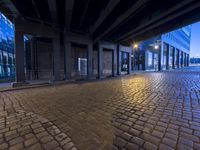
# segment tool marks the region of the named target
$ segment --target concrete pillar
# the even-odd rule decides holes
[[[71,79],[71,59],[72,61],[71,54],[71,42],[66,35],[64,38],[64,49],[65,47],[64,53],[65,57],[64,58],[65,66],[64,64],[65,68],[64,71],[65,69],[65,79],[67,80]]]
[[[117,75],[117,46],[115,46],[115,47],[112,51],[112,75],[113,77]]]
[[[132,73],[131,68],[131,53],[128,53],[128,62],[129,60],[128,65],[128,74],[131,74]]]
[[[170,46],[171,45],[167,44],[167,48],[166,57],[166,69],[169,70],[169,65],[170,51]]]
[[[173,46],[173,49],[172,56],[173,54],[172,59],[172,69],[175,69],[175,65],[176,61],[175,63],[176,54],[176,50]]]
[[[93,64],[92,66],[93,62],[92,64],[93,54],[93,45],[91,42],[89,45],[88,43],[88,48],[87,55],[88,59],[87,60],[87,68],[88,78],[92,78],[93,74]]]
[[[112,50],[112,75],[114,78],[115,74],[115,50]]]
[[[154,63],[155,59],[155,52],[152,52],[152,65],[154,70],[155,68],[154,69],[155,66],[155,61]]]
[[[181,67],[183,67],[183,54],[182,50],[180,54],[181,56]]]
[[[33,72],[34,68],[33,70],[34,62],[34,42],[33,38],[30,42],[30,46],[31,60],[31,65],[30,76],[30,80],[34,80],[34,73]]]
[[[164,44],[161,40],[161,46],[159,50],[158,51],[158,71],[161,71],[162,70],[162,66],[163,62],[162,64],[163,60],[163,44]]]
[[[98,48],[98,78],[102,78],[103,76],[103,49],[100,45]]]
[[[187,55],[188,54],[184,53],[184,65],[186,68],[187,64]]]
[[[24,49],[24,36],[22,32],[18,32],[16,26],[15,28],[14,39],[15,49],[16,63],[15,61],[16,67],[16,81],[17,83],[21,83],[25,82],[25,77],[24,62],[24,58],[25,54]]]
[[[181,50],[177,49],[177,68],[180,68],[180,51]]]
[[[117,45],[117,75],[121,75],[121,54],[120,47],[121,46]]]
[[[188,53],[187,55],[187,67],[188,67],[190,62],[189,55]]]
[[[57,36],[52,39],[53,47],[53,76],[54,76],[53,80],[55,81],[59,81],[60,79],[60,39],[58,34]]]
[[[144,50],[143,53],[143,61],[142,59],[143,65],[142,70],[147,70],[147,67],[149,70],[148,65],[149,54],[148,56],[149,51]]]

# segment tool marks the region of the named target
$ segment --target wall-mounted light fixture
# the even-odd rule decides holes
[[[160,47],[156,44],[154,47],[156,50]]]

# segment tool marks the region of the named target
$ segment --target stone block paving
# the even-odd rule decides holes
[[[81,84],[61,85],[14,91],[2,92],[0,100],[0,149],[59,149],[102,150],[171,150],[175,149],[180,150],[200,150],[200,70],[191,71],[189,70],[184,70],[165,72],[139,74]]]
[[[11,150],[20,150],[24,149],[31,150],[44,150],[42,149],[48,150],[53,149],[58,150],[62,149],[77,150],[77,149],[69,137],[64,133],[60,131],[60,129],[47,119],[44,118],[31,112],[28,113],[24,111],[23,110],[10,113],[7,112],[9,111],[2,111],[1,109],[0,114],[0,150],[8,149]]]

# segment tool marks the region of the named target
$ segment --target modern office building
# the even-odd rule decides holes
[[[14,28],[12,23],[1,13],[0,14],[0,79],[5,78],[14,78],[15,74],[15,67],[14,63],[15,58],[14,51]]]
[[[134,66],[135,70],[161,70],[172,69],[187,66],[189,65],[190,42],[191,36],[191,26],[186,26],[170,32],[163,34],[160,36],[154,37],[150,39],[139,42],[138,47],[135,47],[134,50],[135,55],[134,60]]]

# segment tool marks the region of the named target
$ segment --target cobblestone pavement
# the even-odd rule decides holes
[[[193,69],[193,71],[187,70],[183,70],[166,72],[140,74],[105,80],[81,84],[61,85],[13,91],[2,92],[0,96],[0,150],[9,148],[14,150],[21,149],[65,149],[96,150],[125,149],[134,150],[140,149],[155,150],[153,149],[168,150],[176,149],[183,150],[200,150],[200,71]]]

